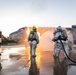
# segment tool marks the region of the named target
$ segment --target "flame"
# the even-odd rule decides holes
[[[37,32],[39,37],[40,40],[40,32]]]
[[[29,27],[26,32],[27,34],[28,36],[30,32],[30,31]]]
[[[39,46],[36,50],[36,59],[37,67],[40,68],[40,58],[41,56]],[[30,60],[30,48],[29,48],[25,51],[28,51],[26,52],[28,60]],[[30,67],[31,63],[29,61],[27,66]]]
[[[36,53],[37,57],[36,58],[37,67],[40,68],[40,57],[41,57],[39,48],[37,48]]]

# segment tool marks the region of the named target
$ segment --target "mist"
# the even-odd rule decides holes
[[[54,44],[56,44],[52,41],[53,35],[54,30],[48,30],[50,31],[45,31],[47,32],[43,33],[40,39],[40,41],[39,46],[40,50],[45,51],[53,51],[54,49]],[[72,33],[71,32],[71,31],[66,30],[68,35],[68,42],[67,40],[69,48],[69,49],[73,50],[73,46],[74,44],[73,39],[74,41]]]
[[[54,49],[54,42],[52,41],[53,35],[53,31],[46,31],[48,32],[43,33],[40,39],[40,41],[39,46],[41,50],[46,51],[53,51]]]

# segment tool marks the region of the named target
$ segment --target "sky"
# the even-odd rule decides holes
[[[71,27],[72,25],[76,25],[76,0],[0,0],[0,30],[2,31],[3,35],[8,36],[9,36],[9,34],[19,29],[20,28],[27,26],[31,26],[35,25],[41,27],[39,26],[52,27],[56,27],[60,25],[63,27]]]

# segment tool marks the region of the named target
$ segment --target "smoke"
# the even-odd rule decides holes
[[[40,43],[39,44],[40,50],[47,51],[53,51],[54,49],[54,42],[52,41],[53,35],[53,30],[49,31],[48,31],[44,33],[43,33],[40,39]]]
[[[54,49],[54,42],[52,41],[53,35],[54,30],[49,30],[51,31],[48,31],[42,34],[42,37],[41,35],[39,46],[40,50],[45,51],[53,51]],[[66,30],[68,35],[68,45],[70,50],[73,50],[73,46],[74,44],[73,39],[74,41],[72,33],[71,32],[71,31]]]
[[[74,44],[74,40],[72,32],[69,30],[67,30],[68,38],[68,42],[69,50],[74,50],[73,46]]]

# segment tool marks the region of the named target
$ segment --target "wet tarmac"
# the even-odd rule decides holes
[[[30,58],[30,52],[28,47],[27,49],[23,47],[17,47],[19,46],[12,48],[12,46],[9,48],[10,47],[6,48],[2,48],[4,49],[0,48],[3,50],[1,54],[2,54],[0,57],[0,75],[76,75],[76,65],[72,62],[65,58],[64,57],[62,53],[59,58],[54,58],[53,55],[53,51],[42,51],[38,49],[37,48],[37,52],[36,55],[38,56]],[[76,54],[72,52],[71,56],[70,57],[76,61]]]

